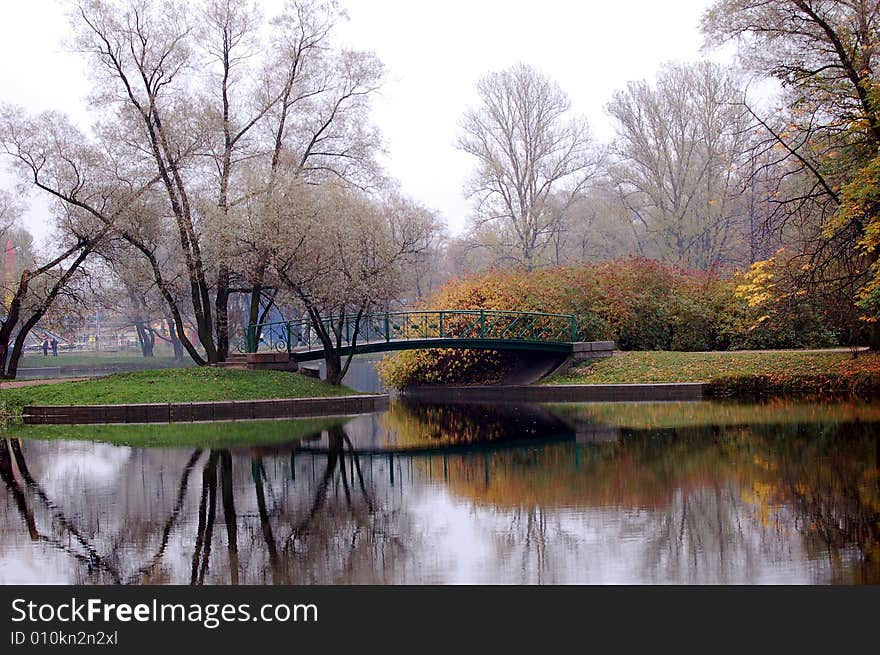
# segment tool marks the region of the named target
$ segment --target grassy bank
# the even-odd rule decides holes
[[[258,371],[200,367],[198,368],[153,370],[119,374],[78,382],[71,382],[0,390],[0,410],[11,416],[17,416],[25,405],[85,405],[243,400],[319,397],[353,395],[358,393],[347,387],[330,385],[325,382],[300,374],[277,371]]]
[[[684,352],[652,351],[648,352],[618,352],[614,357],[572,369],[567,374],[548,380],[550,384],[666,383],[671,382],[705,382],[710,384],[714,396],[741,396],[789,393],[827,395],[847,394],[873,395],[880,391],[880,354],[862,353],[854,359],[850,352],[810,351]]]

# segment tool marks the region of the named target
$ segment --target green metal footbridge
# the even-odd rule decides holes
[[[578,338],[577,322],[574,315],[490,310],[421,310],[415,311],[374,313],[348,317],[331,317],[321,321],[330,335],[339,335],[339,350],[341,355],[370,353],[429,348],[447,348],[526,351],[565,354],[571,353]],[[294,362],[305,362],[323,359],[324,349],[312,318],[304,318],[296,321],[255,324],[248,327],[243,345],[246,352],[286,352]]]

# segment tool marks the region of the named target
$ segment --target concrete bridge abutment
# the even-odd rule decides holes
[[[572,352],[571,359],[575,364],[613,356],[615,345],[613,341],[593,341],[591,342],[576,342],[572,344]]]

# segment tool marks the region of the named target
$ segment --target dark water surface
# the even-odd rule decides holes
[[[0,438],[0,583],[287,583],[880,583],[880,407],[861,405],[719,405],[699,403],[539,406],[447,406],[395,402],[389,411],[350,419],[163,426],[18,427]]]

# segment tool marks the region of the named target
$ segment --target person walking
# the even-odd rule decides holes
[[[51,341],[51,345],[52,351],[53,356],[57,357],[58,353],[58,347],[59,343],[57,339],[58,338],[53,337]]]
[[[44,357],[48,356],[49,343],[48,338],[44,337],[42,344],[43,353]]]

